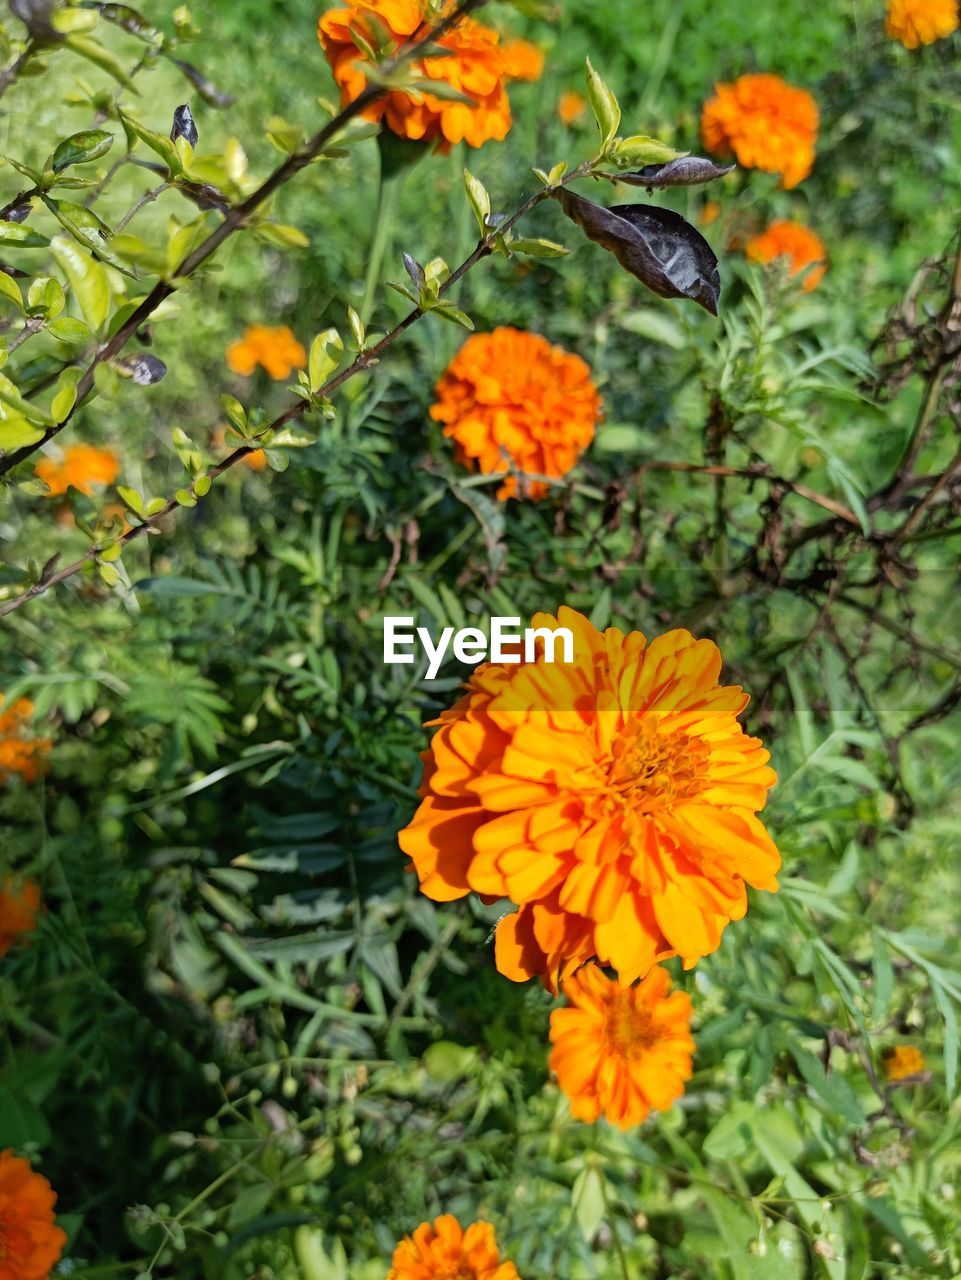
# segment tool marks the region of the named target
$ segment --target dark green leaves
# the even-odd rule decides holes
[[[67,138],[58,145],[53,154],[50,165],[54,172],[58,173],[70,166],[95,160],[106,153],[115,141],[113,135],[103,130],[94,129],[79,132]]]
[[[568,217],[581,226],[589,238],[614,254],[623,267],[659,296],[666,298],[684,297],[696,302],[716,316],[721,283],[716,257],[705,239],[676,212],[650,205],[630,204],[604,208],[561,187],[555,195]]]

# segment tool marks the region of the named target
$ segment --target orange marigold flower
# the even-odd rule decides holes
[[[701,210],[700,219],[701,225],[708,226],[714,223],[719,217],[721,213],[721,205],[715,201],[706,201]]]
[[[563,124],[569,126],[580,118],[584,114],[587,104],[583,95],[575,91],[566,91],[561,94],[558,106],[558,114]]]
[[[119,460],[115,451],[81,443],[69,445],[63,450],[61,459],[43,458],[35,466],[35,475],[49,486],[47,497],[63,496],[71,486],[89,497],[95,488],[110,485],[116,480],[120,472]]]
[[[925,1060],[921,1051],[914,1046],[906,1045],[898,1045],[886,1051],[883,1060],[885,1075],[889,1081],[898,1081],[923,1074],[925,1068]]]
[[[232,371],[243,376],[251,376],[259,363],[273,380],[284,380],[290,377],[293,370],[307,367],[307,352],[288,327],[284,325],[273,327],[261,325],[247,326],[243,337],[230,345],[226,353],[227,364]]]
[[[745,248],[746,255],[753,261],[768,263],[782,257],[788,259],[790,276],[797,276],[811,266],[804,276],[803,287],[805,291],[815,290],[827,271],[825,246],[819,236],[811,229],[792,220],[781,219],[775,221],[763,232],[750,239]]]
[[[501,1262],[494,1229],[489,1223],[479,1221],[463,1229],[455,1217],[448,1214],[437,1217],[433,1223],[423,1223],[396,1246],[387,1280],[521,1280],[513,1262]]]
[[[584,616],[564,606],[555,617],[538,613],[531,624],[550,632],[567,627],[573,636],[573,663],[548,662],[544,646],[530,663],[486,663],[475,670],[460,701],[441,715],[425,761],[420,807],[398,839],[415,866],[423,893],[439,902],[457,899],[471,892],[510,899],[521,909],[501,919],[496,932],[495,961],[500,972],[519,982],[537,974],[553,989],[561,973],[594,956],[627,983],[645,975],[659,959],[679,954],[687,968],[718,947],[724,927],[747,911],[746,885],[775,892],[780,855],[757,815],[776,779],[760,740],[746,736],[737,719],[750,699],[739,687],[718,684],[722,658],[715,644],[675,629],[647,643],[642,634],[609,628],[601,634]]]
[[[33,703],[25,698],[18,699],[6,708],[0,694],[0,784],[6,782],[12,774],[18,774],[27,782],[37,782],[45,766],[45,758],[54,744],[50,739],[35,737],[29,733],[28,724],[33,712]]]
[[[513,468],[520,472],[560,478],[569,472],[592,440],[601,414],[601,399],[592,382],[590,369],[584,360],[536,334],[505,327],[468,338],[436,385],[437,400],[430,411],[431,417],[444,424],[444,435],[456,441],[459,460],[466,465],[475,464],[483,474],[501,474]],[[509,475],[497,493],[502,500],[512,496],[543,497],[550,489],[544,481],[518,482],[517,476]]]
[[[55,1223],[54,1207],[56,1196],[47,1179],[33,1170],[28,1161],[7,1150],[0,1152],[0,1280],[46,1280],[62,1253],[68,1237]]]
[[[587,964],[565,980],[562,990],[570,1005],[550,1013],[551,1067],[563,1092],[570,1098],[572,1116],[593,1124],[602,1114],[610,1123],[624,1130],[642,1123],[651,1110],[665,1111],[683,1094],[685,1082],[692,1076],[692,1056],[695,1046],[689,1030],[691,999],[685,992],[671,992],[669,975],[659,965],[638,984],[625,987],[606,976],[596,965]]]
[[[950,35],[959,28],[959,9],[958,0],[888,0],[885,30],[888,36],[899,41],[908,49],[914,49]]]
[[[5,955],[17,941],[36,930],[37,920],[41,905],[41,895],[39,885],[31,879],[16,880],[11,876],[6,876],[0,883],[0,956]],[[3,1255],[0,1251],[0,1264]]]
[[[437,82],[471,99],[469,104],[423,92],[391,91],[361,113],[367,120],[384,121],[392,132],[409,140],[437,143],[441,151],[448,151],[451,144],[464,141],[477,148],[490,139],[503,140],[513,125],[505,82],[511,79],[537,80],[543,70],[543,54],[525,40],[502,44],[497,32],[471,19],[464,19],[436,42],[447,53],[415,61],[409,68],[416,77]],[[416,0],[349,0],[349,6],[329,11],[320,18],[317,34],[340,90],[344,106],[358,97],[368,84],[363,71],[364,54],[353,41],[352,28],[362,39],[375,44],[386,34],[395,49],[416,38],[424,23],[424,5]]]
[[[792,86],[774,74],[744,75],[731,84],[717,84],[714,97],[704,105],[701,122],[702,138],[707,149],[723,155],[733,154],[739,165],[781,175],[783,188],[793,188],[809,174],[813,166],[815,143],[818,135],[819,115],[816,101],[806,90]]]

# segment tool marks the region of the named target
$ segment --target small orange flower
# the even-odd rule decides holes
[[[959,28],[959,9],[958,0],[888,0],[885,30],[889,37],[899,41],[907,48],[912,50],[953,34]]]
[[[16,880],[8,875],[0,883],[0,956],[5,955],[17,941],[36,930],[37,920],[41,905],[41,892],[38,884],[30,879]]]
[[[64,449],[60,461],[50,458],[42,458],[35,467],[35,474],[50,487],[46,497],[63,496],[70,486],[89,497],[95,488],[110,485],[116,480],[120,472],[118,457],[112,449],[103,449],[87,444],[71,444]]]
[[[897,1045],[887,1051],[884,1056],[883,1063],[885,1074],[888,1080],[894,1082],[920,1075],[925,1071],[925,1060],[921,1051],[914,1046],[906,1045]]]
[[[465,1231],[454,1216],[448,1214],[437,1217],[433,1223],[423,1223],[396,1246],[387,1280],[521,1280],[513,1262],[501,1262],[494,1229],[490,1224],[482,1221],[470,1225]]]
[[[583,116],[587,105],[585,98],[578,92],[569,90],[562,93],[558,105],[558,114],[563,124],[569,126]]]
[[[570,471],[593,438],[601,412],[601,399],[591,380],[589,365],[579,357],[551,344],[539,335],[507,327],[469,337],[438,382],[431,417],[444,424],[444,435],[456,441],[459,460],[466,465],[475,464],[483,474],[501,474],[513,468],[521,472],[560,478]],[[550,489],[544,481],[521,482],[510,474],[497,492],[501,500],[512,496],[543,497]]]
[[[712,225],[719,217],[721,213],[721,205],[715,201],[706,201],[701,210],[700,219],[701,225],[706,226]]]
[[[744,75],[731,84],[717,84],[714,97],[704,105],[701,122],[702,140],[708,149],[722,155],[734,154],[739,165],[781,175],[784,189],[796,187],[810,172],[813,166],[819,123],[817,104],[811,94],[771,74]]]
[[[495,934],[495,957],[499,971],[518,982],[538,974],[552,990],[563,973],[594,956],[628,983],[647,973],[661,958],[680,954],[687,969],[718,947],[724,927],[747,912],[746,885],[775,892],[780,855],[757,815],[776,779],[760,740],[746,736],[737,718],[750,699],[739,687],[718,684],[722,660],[715,643],[676,629],[648,643],[641,633],[609,628],[601,634],[584,616],[564,606],[555,617],[538,613],[531,624],[547,633],[567,628],[573,641],[573,663],[564,662],[561,644],[549,663],[544,643],[531,662],[483,664],[474,670],[462,698],[440,716],[425,761],[420,807],[398,841],[412,860],[423,892],[437,902],[458,899],[472,891],[518,904],[519,910],[502,918]]]
[[[252,470],[259,472],[265,470],[268,464],[264,450],[258,449],[250,452],[241,459],[239,465],[243,465]],[[226,447],[226,428],[221,425],[215,429],[211,438],[211,445],[218,450]]]
[[[692,1076],[692,1056],[695,1046],[689,1030],[691,999],[685,992],[670,992],[669,975],[657,966],[638,984],[625,987],[608,978],[596,965],[587,964],[565,980],[562,988],[570,1006],[553,1011],[550,1018],[551,1067],[563,1092],[570,1098],[573,1117],[593,1124],[602,1114],[611,1124],[626,1130],[643,1122],[651,1110],[664,1111],[683,1095],[685,1082]]]
[[[46,1178],[35,1172],[27,1161],[7,1150],[0,1152],[0,1280],[46,1280],[61,1256],[67,1237],[64,1231],[55,1225],[54,1207],[56,1196]]]
[[[19,698],[10,707],[5,707],[0,694],[0,784],[6,782],[12,774],[18,774],[27,782],[37,782],[45,766],[45,758],[53,744],[51,740],[32,736],[26,728],[33,712],[33,704],[27,698]]]
[[[251,376],[259,363],[272,379],[280,381],[289,378],[294,370],[306,367],[308,354],[287,325],[275,326],[253,325],[246,328],[243,338],[236,341],[229,346],[226,353],[227,364],[232,371],[243,376]]]
[[[512,117],[505,82],[511,79],[537,80],[543,70],[543,54],[525,40],[501,44],[499,33],[469,18],[462,20],[436,42],[446,54],[415,61],[409,68],[417,78],[436,81],[472,100],[464,103],[421,91],[386,93],[363,112],[365,119],[384,122],[399,137],[436,144],[441,151],[462,140],[477,148],[490,139],[502,140],[511,129]],[[346,105],[358,97],[368,85],[362,67],[364,55],[353,40],[352,30],[371,45],[386,36],[394,50],[417,38],[424,25],[424,6],[416,0],[349,0],[349,7],[329,11],[319,19],[318,36]]]
[[[746,256],[755,262],[768,263],[780,258],[788,258],[790,276],[796,276],[807,270],[803,280],[803,289],[808,292],[815,290],[827,271],[825,246],[819,236],[811,229],[791,219],[776,220],[763,232],[750,239],[745,248]]]

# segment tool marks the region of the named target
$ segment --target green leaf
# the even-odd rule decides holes
[[[44,193],[41,197],[45,205],[61,224],[80,244],[124,274],[129,276],[133,275],[121,261],[114,256],[108,247],[108,242],[112,235],[111,229],[90,210],[79,204],[72,202],[55,199]]]
[[[465,168],[464,173],[465,186],[470,204],[479,228],[482,237],[487,235],[489,228],[488,222],[491,211],[491,204],[489,195],[484,185]]]
[[[0,1084],[0,1147],[22,1149],[31,1144],[43,1146],[51,1141],[51,1131],[41,1111],[30,1100]]]
[[[641,167],[652,164],[665,164],[689,153],[678,151],[657,139],[644,135],[636,135],[618,141],[611,154],[618,167],[625,168]]]
[[[615,136],[620,123],[621,113],[617,98],[594,69],[589,59],[586,59],[587,96],[599,129],[602,153],[606,153]]]
[[[138,491],[130,487],[126,486],[116,485],[116,491],[121,500],[132,512],[138,516],[143,517],[145,513],[143,497]]]
[[[60,235],[51,242],[51,252],[66,276],[75,297],[87,322],[94,331],[99,331],[105,323],[109,314],[111,295],[108,276],[105,267],[74,242]]]
[[[265,221],[256,225],[253,232],[261,239],[282,248],[308,248],[311,240],[297,227]]]
[[[0,449],[10,451],[34,444],[43,438],[45,433],[43,427],[39,427],[29,422],[19,414],[9,414],[4,417],[0,416]]]
[[[22,224],[5,221],[0,221],[0,245],[7,247],[34,248],[47,246],[51,242],[46,236],[34,231],[28,226]]]
[[[873,1022],[877,1026],[883,1023],[887,1015],[894,984],[894,974],[887,946],[879,933],[875,930],[874,937],[873,968]]]
[[[720,1192],[711,1188],[704,1188],[702,1194],[723,1243],[723,1253],[735,1280],[798,1280],[798,1274],[773,1243],[764,1250],[760,1242],[759,1224],[752,1216]]]
[[[510,250],[538,258],[556,258],[566,256],[570,253],[569,249],[552,241],[541,238],[517,238],[510,242]]]
[[[3,374],[0,374],[0,400],[17,414],[35,424],[49,426],[53,424],[52,418],[37,406],[23,398],[15,384]]]
[[[573,1184],[571,1194],[571,1202],[575,1218],[584,1240],[588,1245],[592,1243],[605,1216],[605,1207],[604,1174],[596,1165],[590,1164],[580,1171]]]
[[[65,297],[63,289],[59,281],[52,276],[43,276],[35,279],[31,282],[28,292],[27,303],[31,311],[42,313],[47,320],[54,320],[61,314],[65,306]]]
[[[51,404],[51,415],[57,424],[62,423],[69,416],[76,402],[77,394],[77,385],[84,373],[79,366],[68,366],[61,374],[58,380],[57,389]]]
[[[447,1084],[463,1078],[469,1073],[477,1058],[475,1048],[468,1046],[462,1046],[450,1041],[441,1040],[431,1044],[426,1050],[423,1056],[424,1066],[432,1079]]]
[[[932,980],[932,992],[936,1003],[944,1021],[944,1065],[946,1090],[949,1100],[953,1098],[957,1082],[959,1037],[957,1013],[950,997],[939,982]]]
[[[121,111],[119,115],[126,130],[134,135],[165,161],[172,176],[178,176],[182,170],[181,160],[176,148],[170,139],[149,129],[134,118]]]
[[[90,326],[78,318],[63,316],[47,325],[46,332],[52,335],[60,341],[71,344],[83,343],[89,340],[91,336]]]
[[[618,322],[623,329],[676,350],[683,350],[689,343],[680,324],[672,317],[668,308],[663,306],[657,308],[649,307],[635,309],[621,317]]]
[[[105,154],[113,146],[114,135],[103,130],[94,129],[79,132],[67,138],[58,145],[53,154],[50,167],[57,173],[72,165],[89,162]]]
[[[109,242],[112,253],[124,260],[142,268],[152,274],[163,276],[167,273],[168,263],[166,254],[162,250],[154,248],[138,237],[127,233],[122,233],[113,236]]]
[[[95,10],[76,8],[61,8],[53,13],[50,18],[50,23],[57,32],[64,35],[92,30],[98,23],[100,14]]]
[[[65,42],[68,48],[108,73],[121,84],[139,96],[136,86],[119,59],[96,40],[82,34],[69,34]]]
[[[24,308],[21,292],[19,287],[14,279],[4,271],[0,270],[0,295],[10,300],[19,311],[23,314]]]
[[[311,343],[308,364],[309,383],[311,392],[315,393],[322,387],[339,363],[340,354],[332,354],[331,349],[339,353],[343,353],[343,341],[336,328],[330,328],[316,336]]]

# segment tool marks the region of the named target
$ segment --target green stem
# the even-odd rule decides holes
[[[393,216],[399,191],[402,185],[405,170],[401,169],[386,173],[382,160],[375,226],[367,267],[364,296],[360,312],[363,323],[368,324],[373,308],[375,291],[380,283],[380,274],[391,235]]]

